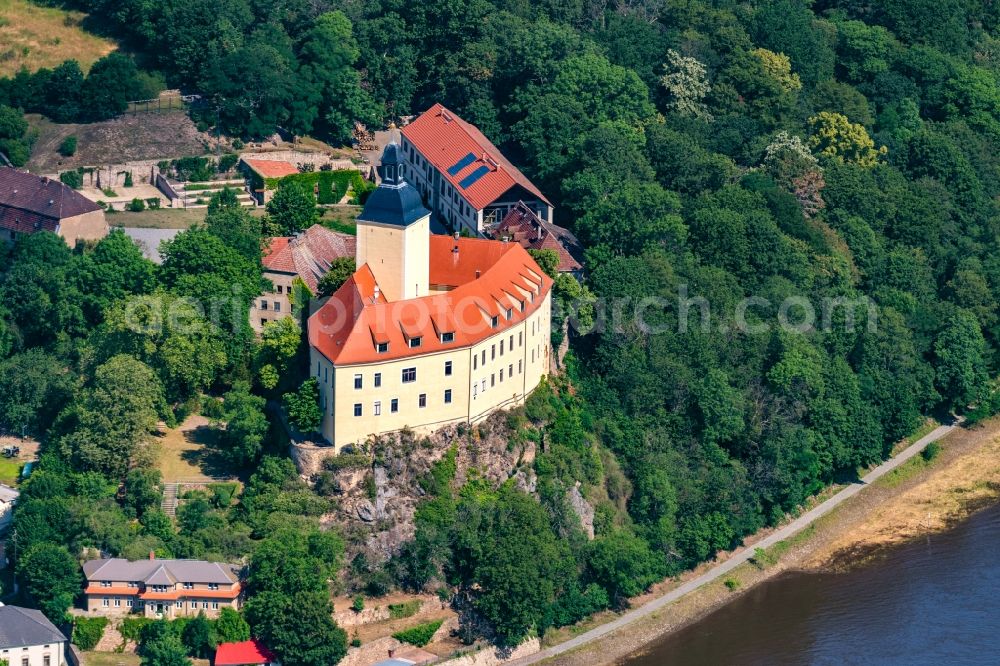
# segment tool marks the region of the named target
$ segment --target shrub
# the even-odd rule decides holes
[[[239,160],[239,155],[234,153],[229,153],[221,156],[219,159],[217,168],[218,172],[223,173],[230,171],[235,166]]]
[[[101,638],[108,622],[107,618],[101,617],[88,618],[86,617],[76,617],[72,633],[72,642],[83,651],[91,650],[95,647]]]
[[[239,150],[243,149],[245,145],[243,141],[238,138],[232,140],[232,145],[235,150]]]
[[[415,614],[419,611],[421,604],[420,600],[412,600],[406,602],[395,604],[389,604],[388,607],[391,619],[400,619],[409,617]]]
[[[360,638],[356,637],[351,640],[351,647],[355,647],[356,648],[360,647],[362,643],[361,642]]]
[[[420,647],[425,646],[431,639],[443,623],[443,620],[437,620],[431,622],[420,624],[408,629],[394,633],[393,637],[401,641]]]
[[[941,452],[941,445],[937,442],[930,442],[921,452],[922,458],[927,462],[931,462],[939,456]]]
[[[74,189],[80,189],[83,184],[83,178],[81,173],[76,170],[68,171],[61,173],[59,177],[61,182]]]
[[[364,454],[341,453],[335,456],[327,458],[323,461],[323,465],[326,470],[333,471],[338,471],[346,469],[354,469],[367,467],[370,462],[368,456]]]
[[[131,202],[127,206],[128,210],[132,212],[140,212],[146,209],[145,202],[140,198],[133,198]]]
[[[132,173],[130,170],[125,173],[124,183],[124,187],[133,187],[134,183]]]
[[[160,198],[156,197],[153,197],[145,199],[146,206],[150,209],[159,209],[161,204]]]
[[[735,591],[740,585],[739,581],[732,578],[727,578],[724,582],[724,586],[731,591]]]
[[[355,612],[359,612],[363,611],[365,606],[364,599],[363,595],[356,595],[353,599],[352,608]]]
[[[208,486],[213,495],[212,502],[217,508],[228,508],[232,503],[232,501],[238,490],[238,484],[234,482],[228,483],[213,483]]]
[[[123,620],[119,628],[121,635],[127,639],[135,642],[139,642],[144,628],[148,625],[154,622],[151,618],[130,617]]]
[[[61,143],[58,149],[58,152],[65,157],[69,157],[74,155],[77,149],[77,137],[74,135],[69,135]]]

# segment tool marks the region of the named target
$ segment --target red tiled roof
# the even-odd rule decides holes
[[[356,250],[356,238],[350,235],[332,231],[318,224],[312,226],[296,237],[276,237],[271,239],[262,261],[265,271],[271,271],[298,275],[315,294],[319,280],[328,271],[333,260],[340,257],[354,257]]]
[[[264,178],[279,178],[290,175],[298,174],[299,170],[296,166],[286,161],[255,159],[244,159],[242,161]]]
[[[23,172],[7,167],[0,167],[0,227],[19,233],[30,233],[42,230],[55,231],[60,220],[99,210],[100,206],[59,181]]]
[[[223,643],[218,645],[214,661],[215,666],[244,666],[270,663],[276,659],[274,654],[256,638],[248,641],[233,643]]]
[[[569,250],[569,246],[578,251],[579,245],[573,234],[564,228],[543,221],[524,202],[518,202],[507,214],[494,230],[493,235],[498,238],[506,236],[526,249],[549,249],[555,251],[559,257],[558,272],[579,271],[582,267]]]
[[[469,346],[521,322],[540,306],[553,282],[518,244],[483,239],[463,238],[456,241],[451,236],[431,235],[430,240],[430,286],[451,289],[415,299],[387,302],[380,293],[377,303],[374,298],[374,280],[367,265],[363,266],[309,319],[309,343],[336,365],[385,361]],[[455,333],[453,342],[441,343],[440,333]],[[422,337],[418,348],[409,348],[408,337]],[[389,342],[388,352],[377,353],[375,343]],[[498,328],[492,328],[488,318],[498,316]],[[509,307],[513,310],[511,320],[506,319],[504,310]],[[523,292],[534,293],[533,299],[528,299]],[[526,303],[523,313],[519,307],[522,300]],[[453,252],[456,243],[460,251]]]
[[[400,131],[427,160],[431,162],[452,185],[478,210],[487,206],[513,187],[519,185],[548,205],[552,205],[532,182],[525,176],[474,126],[468,123],[440,104],[435,104]],[[473,183],[463,188],[461,184],[462,180],[484,165],[490,170]],[[453,174],[448,171],[470,154],[475,158]]]

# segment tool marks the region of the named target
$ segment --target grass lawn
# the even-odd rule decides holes
[[[344,205],[324,209],[320,221],[323,226],[333,230],[352,235],[356,235],[356,220],[362,209],[362,206]]]
[[[88,652],[84,652],[84,663],[88,666],[139,666],[141,659],[138,655],[122,653]]]
[[[27,0],[0,0],[0,76],[12,76],[23,66],[33,71],[43,67],[53,67],[68,59],[76,59],[85,73],[94,62],[117,47],[114,41],[89,33],[80,26],[86,15],[78,11],[69,11],[61,8],[41,6]]]
[[[204,221],[207,213],[207,208],[192,209],[172,208],[163,208],[159,209],[148,209],[141,212],[118,212],[106,215],[109,225],[139,228],[186,229],[195,224]]]
[[[167,430],[155,440],[160,448],[159,466],[164,482],[209,482],[216,479],[227,479],[232,477],[227,464],[217,456],[211,446],[216,435],[206,418],[196,415],[188,418],[180,427]]]
[[[16,459],[0,458],[0,483],[12,486],[16,485],[19,475],[22,462]]]

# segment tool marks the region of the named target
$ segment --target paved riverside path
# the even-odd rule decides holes
[[[635,609],[629,611],[612,621],[585,632],[569,640],[515,661],[509,662],[509,666],[526,666],[571,651],[614,632],[637,620],[660,610],[687,594],[723,576],[752,558],[757,547],[765,549],[792,536],[858,493],[866,486],[898,467],[922,451],[926,446],[948,434],[960,424],[960,419],[953,424],[940,426],[867,474],[859,482],[853,483],[793,521],[753,545],[736,552],[727,560],[663,595]]]

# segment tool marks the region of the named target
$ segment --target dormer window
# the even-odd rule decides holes
[[[513,310],[511,308],[507,308],[506,311],[506,319],[508,320],[512,319],[513,314]]]
[[[389,342],[380,342],[376,344],[376,349],[377,353],[384,353],[388,352],[389,346]]]
[[[491,327],[494,328],[498,327],[499,322],[499,318],[498,316],[495,316],[491,317]]]
[[[408,343],[410,348],[417,348],[421,346],[422,338],[419,336],[415,337],[409,338]]]
[[[454,332],[444,332],[440,334],[440,339],[441,343],[450,343],[454,341]]]
[[[524,312],[526,308],[526,301],[524,300],[519,300],[519,303],[521,312]]]

